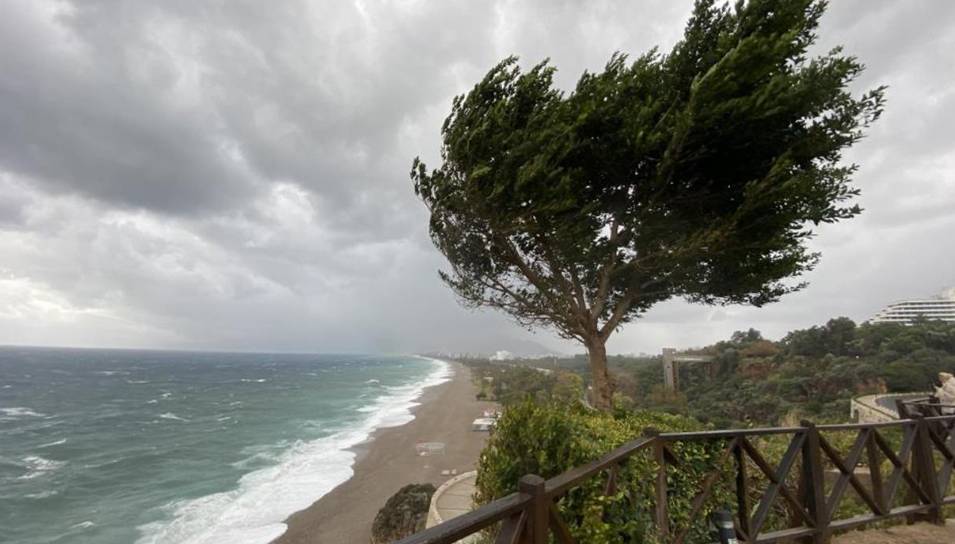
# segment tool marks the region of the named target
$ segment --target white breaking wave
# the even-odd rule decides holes
[[[37,449],[39,449],[65,444],[68,440],[65,438],[54,441],[37,446]]]
[[[67,464],[65,461],[57,461],[48,459],[38,456],[27,456],[22,459],[22,466],[29,470],[17,479],[26,480],[35,478],[57,470]]]
[[[28,494],[24,495],[25,498],[39,500],[55,496],[59,494],[59,491],[55,490],[46,490],[41,492]]]
[[[173,420],[177,421],[188,422],[189,420],[176,415],[176,414],[170,412],[166,412],[159,415],[158,417],[162,419]]]
[[[277,464],[247,473],[239,481],[237,489],[189,500],[177,501],[166,506],[173,519],[146,524],[139,527],[142,535],[136,544],[267,544],[285,532],[284,520],[293,513],[305,508],[351,477],[356,454],[349,449],[367,440],[375,430],[404,424],[414,419],[411,409],[419,404],[417,400],[425,389],[448,381],[453,373],[449,363],[430,358],[435,364],[435,370],[424,380],[418,384],[393,388],[361,411],[368,414],[358,427],[342,430],[326,437],[310,441],[298,441],[278,456]]]
[[[6,408],[0,408],[0,413],[7,418],[34,417],[45,417],[45,414],[39,413],[27,407],[8,407]]]

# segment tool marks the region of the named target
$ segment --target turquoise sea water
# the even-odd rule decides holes
[[[107,350],[80,350],[0,347],[0,541],[12,544],[67,543],[203,543],[265,544],[284,531],[283,519],[306,506],[349,477],[354,455],[346,449],[366,439],[372,430],[410,421],[409,410],[425,386],[443,382],[450,369],[442,362],[410,356],[283,355]]]

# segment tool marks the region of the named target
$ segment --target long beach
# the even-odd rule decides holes
[[[433,483],[436,487],[451,477],[441,472],[455,470],[458,474],[474,469],[488,434],[471,431],[471,422],[482,414],[483,410],[493,408],[494,403],[477,401],[469,370],[459,363],[451,363],[454,374],[448,382],[427,389],[419,400],[421,404],[413,409],[414,420],[404,425],[376,431],[369,440],[355,448],[357,454],[353,476],[307,508],[290,516],[287,521],[288,530],[273,544],[366,544],[370,541],[372,523],[377,512],[395,492],[409,483]],[[445,444],[445,453],[421,456],[415,446],[423,442],[441,442]]]

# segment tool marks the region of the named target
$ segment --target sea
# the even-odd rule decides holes
[[[81,543],[112,544],[266,544],[284,532],[284,520],[351,477],[355,454],[349,449],[367,439],[375,429],[403,424],[413,419],[411,411],[425,388],[448,380],[452,371],[446,362],[417,356],[231,353],[0,347],[0,542],[11,544]]]

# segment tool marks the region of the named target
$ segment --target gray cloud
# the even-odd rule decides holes
[[[414,197],[407,175],[413,156],[436,161],[440,126],[454,95],[465,91],[503,56],[518,54],[526,66],[551,57],[561,86],[571,88],[582,70],[598,70],[615,50],[639,54],[656,45],[666,50],[680,35],[692,2],[513,2],[254,2],[5,0],[0,31],[0,343],[99,345],[292,350],[377,350],[474,349],[530,341],[573,350],[546,332],[529,336],[500,315],[461,309],[436,277],[442,261],[427,239],[427,213]],[[858,163],[864,215],[852,222],[823,228],[813,243],[824,254],[821,266],[807,277],[812,286],[774,306],[710,308],[669,301],[620,332],[610,346],[617,351],[655,351],[664,345],[700,345],[753,325],[773,336],[841,314],[863,320],[889,299],[930,293],[954,281],[955,256],[949,234],[955,226],[955,156],[952,151],[955,103],[950,70],[955,61],[955,8],[945,0],[908,2],[835,1],[823,22],[819,51],[840,43],[870,66],[858,89],[884,83],[891,85],[886,116],[846,158]]]

